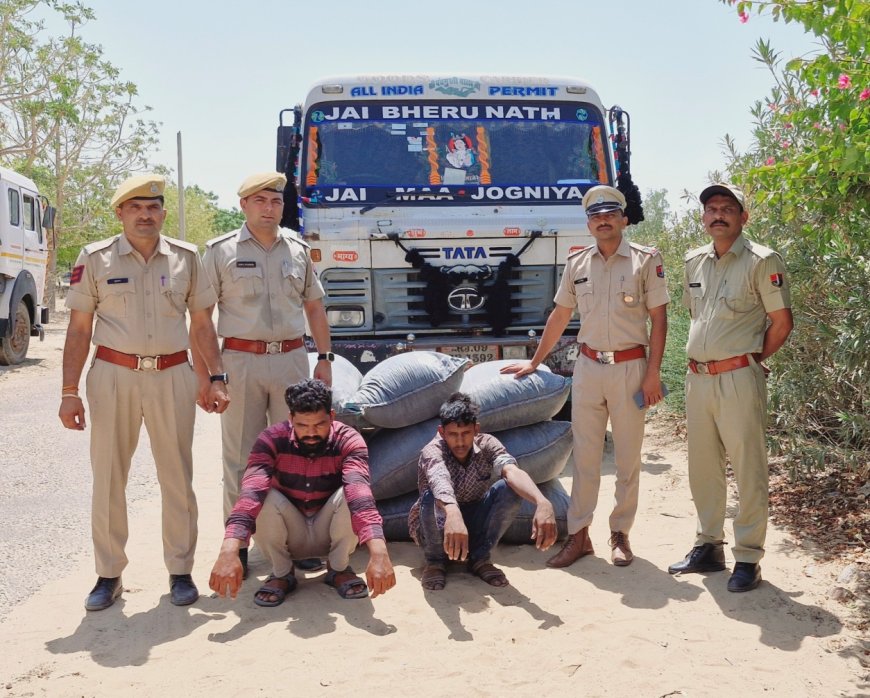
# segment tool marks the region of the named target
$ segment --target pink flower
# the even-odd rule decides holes
[[[792,123],[788,122],[784,124],[784,128],[788,130],[793,129],[794,127]]]
[[[778,108],[776,104],[774,103],[768,103],[768,109],[771,111],[777,111]]]
[[[814,89],[811,90],[810,93],[813,97],[818,97],[819,95],[819,90],[814,88]]]
[[[785,149],[789,148],[792,144],[787,140],[781,140],[780,143],[781,147]]]
[[[813,127],[815,129],[821,129],[821,125],[820,122],[814,122]]]
[[[838,80],[837,87],[842,90],[850,88],[852,85],[851,78],[846,74],[841,74]]]
[[[766,165],[770,166],[775,164],[775,158],[771,157],[768,157],[766,161]]]
[[[864,101],[868,99],[870,99],[870,88],[866,88],[860,93],[859,98],[860,101]]]
[[[749,17],[748,13],[744,11],[745,12],[740,12],[738,16],[740,23],[744,24],[748,22],[749,18]]]

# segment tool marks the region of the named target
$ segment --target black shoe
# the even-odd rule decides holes
[[[123,590],[120,577],[112,578],[98,577],[97,583],[86,598],[85,605],[86,610],[91,611],[103,610],[113,605],[115,601],[121,594]]]
[[[317,557],[307,558],[298,560],[294,560],[295,567],[304,571],[319,571],[325,567],[323,560]]]
[[[736,562],[733,572],[728,582],[727,587],[728,591],[733,592],[746,592],[754,589],[761,583],[761,569],[758,563]]]
[[[199,597],[198,589],[194,583],[190,574],[182,574],[176,575],[170,574],[170,582],[171,604],[179,606],[188,605],[194,603]]]
[[[238,552],[239,559],[242,565],[243,572],[242,579],[246,579],[248,575],[248,548],[240,548]]]
[[[671,574],[721,571],[726,569],[724,553],[723,542],[707,543],[693,547],[683,560],[669,566],[667,571]]]

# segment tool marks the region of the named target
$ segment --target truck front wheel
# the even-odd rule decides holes
[[[31,318],[27,307],[23,300],[18,303],[13,320],[12,332],[10,337],[0,338],[0,365],[12,365],[19,364],[24,361],[29,346]]]

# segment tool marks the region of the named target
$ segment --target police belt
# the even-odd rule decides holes
[[[584,343],[580,343],[580,352],[585,356],[601,364],[613,364],[633,360],[646,358],[646,348],[642,344],[630,349],[618,351],[598,351],[590,348]]]
[[[161,371],[190,361],[186,350],[164,355],[147,356],[123,353],[105,346],[97,346],[95,358],[136,371]]]
[[[299,348],[303,346],[303,339],[299,337],[295,339],[287,340],[266,341],[260,340],[250,340],[228,337],[223,340],[223,349],[227,349],[258,354],[277,354],[289,352]]]
[[[688,366],[691,371],[696,374],[711,375],[715,375],[750,366],[750,359],[748,354],[746,354],[721,360],[705,362],[700,362],[690,359]]]

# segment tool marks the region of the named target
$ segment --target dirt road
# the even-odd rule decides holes
[[[606,696],[854,696],[870,694],[861,641],[845,622],[850,608],[826,596],[843,570],[835,564],[821,564],[783,532],[772,527],[763,566],[765,582],[755,592],[739,595],[726,592],[727,573],[673,577],[665,569],[691,546],[694,527],[683,446],[663,420],[652,419],[644,452],[641,508],[631,538],[637,558],[629,568],[614,568],[607,557],[607,516],[613,492],[613,463],[606,458],[597,518],[591,528],[596,554],[563,571],[544,568],[545,555],[528,546],[501,546],[493,561],[503,566],[513,586],[495,590],[464,573],[451,574],[444,592],[424,594],[419,583],[420,553],[411,543],[390,544],[399,584],[378,600],[343,601],[312,572],[301,579],[299,589],[278,609],[261,609],[250,598],[268,568],[256,558],[252,576],[234,603],[204,595],[191,607],[170,606],[160,547],[158,493],[146,437],[140,445],[129,484],[131,530],[123,599],[107,611],[86,614],[81,602],[94,580],[88,521],[90,480],[87,434],[65,431],[56,418],[64,324],[55,322],[21,367],[0,369],[0,446],[4,475],[0,482],[1,559],[0,597],[0,687],[6,696],[109,696],[139,691],[170,696],[216,696],[298,694],[345,696],[406,694]],[[200,507],[200,542],[194,575],[202,592],[221,539],[219,419],[199,413],[195,444],[196,484]],[[366,564],[366,554],[357,551],[352,563],[359,572]]]

